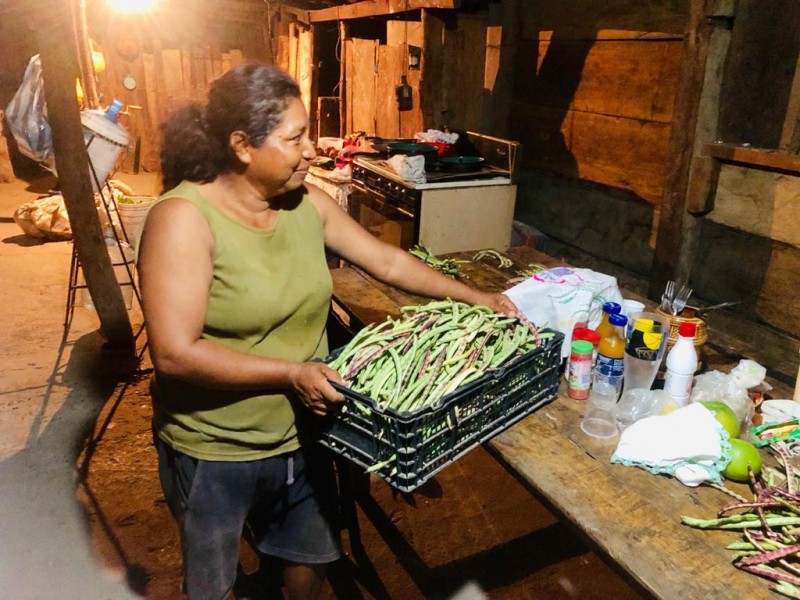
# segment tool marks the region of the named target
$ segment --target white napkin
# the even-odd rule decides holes
[[[386,161],[390,168],[402,177],[416,183],[426,183],[425,168],[425,160],[424,156],[411,156],[400,154],[393,156]]]
[[[691,404],[666,415],[653,416],[639,420],[623,431],[616,449],[610,462],[645,468],[651,472],[672,474],[685,485],[695,487],[704,481],[721,482],[721,472],[729,460],[730,443],[728,434],[710,411],[701,404]]]

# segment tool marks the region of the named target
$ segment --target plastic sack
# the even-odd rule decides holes
[[[602,317],[602,307],[605,302],[615,302],[621,304],[623,300],[615,277],[587,269],[567,267],[557,267],[538,272],[531,277],[504,292],[527,318],[539,327],[548,327],[562,332],[566,337],[562,346],[562,357],[567,357],[570,351],[571,335],[576,324],[583,323],[590,328],[596,328]]]
[[[42,239],[61,241],[72,239],[73,236],[67,211],[63,196],[58,194],[41,198],[20,206],[14,211],[13,219],[26,235]],[[113,207],[125,196],[134,196],[133,190],[125,183],[118,180],[109,180],[108,184],[114,197],[115,203],[108,202],[112,226],[119,227],[119,218]],[[98,193],[94,197],[95,204],[101,223],[107,224],[109,219],[102,196]],[[108,199],[108,189],[104,189],[104,193]],[[122,236],[121,229],[118,234]]]
[[[716,370],[701,374],[695,377],[691,398],[692,403],[714,400],[721,401],[728,405],[736,414],[744,428],[748,428],[754,411],[753,403],[748,393],[748,389],[761,385],[765,385],[764,378],[766,374],[766,369],[754,361],[744,359],[728,374]]]
[[[38,54],[31,58],[26,69],[21,86],[17,91],[6,109],[6,117],[9,128],[17,143],[21,153],[34,160],[52,167],[54,162],[51,129],[48,121],[40,59]]]
[[[69,220],[62,195],[54,195],[38,199],[32,202],[24,204],[16,209],[13,215],[14,220],[24,233],[30,236],[43,239],[58,240],[67,240],[73,238]]]
[[[646,417],[666,415],[680,407],[672,396],[663,390],[650,390],[637,388],[628,390],[621,397],[614,410],[619,427],[623,430],[635,422]]]

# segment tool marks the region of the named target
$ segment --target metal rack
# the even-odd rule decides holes
[[[108,179],[101,183],[90,157],[88,159],[91,176],[102,202],[105,213],[111,226],[111,230],[128,276],[128,281],[119,284],[123,286],[131,286],[133,295],[141,308],[141,296],[135,280],[132,264],[125,259],[124,249],[122,245],[123,241],[131,246],[131,238],[120,218],[117,204],[114,196],[112,187]],[[87,289],[87,285],[80,282],[80,261],[75,246],[73,245],[68,285],[65,320],[64,324],[65,336],[69,329],[74,315],[78,291],[82,289]],[[112,206],[113,213],[117,215],[117,222],[122,233],[124,240],[120,237],[112,215]],[[141,334],[144,328],[144,323],[134,335],[134,340]],[[87,149],[94,139],[93,135],[87,143]]]

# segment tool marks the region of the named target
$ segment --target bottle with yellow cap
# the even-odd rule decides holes
[[[639,318],[634,321],[633,327],[627,338],[624,357],[625,375],[623,393],[630,389],[650,389],[655,379],[660,363],[663,337],[665,333],[660,322],[656,320],[647,318]]]

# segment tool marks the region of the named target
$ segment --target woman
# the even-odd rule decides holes
[[[138,264],[149,343],[155,370],[153,384],[154,428],[162,487],[181,529],[186,593],[192,599],[225,597],[234,585],[241,532],[246,522],[260,552],[283,559],[285,588],[290,598],[316,598],[324,577],[325,565],[339,557],[337,536],[330,524],[326,486],[330,473],[310,456],[315,445],[304,439],[303,421],[334,411],[344,398],[329,383],[342,381],[338,373],[316,360],[328,354],[325,330],[332,285],[325,258],[325,247],[386,283],[436,298],[450,297],[508,313],[516,310],[506,296],[479,291],[441,275],[400,249],[379,242],[344,213],[324,191],[302,184],[315,151],[308,137],[308,120],[296,82],[280,70],[264,65],[244,65],[231,70],[211,85],[207,107],[185,108],[165,125],[162,164],[166,192],[149,213],[139,246]]]

